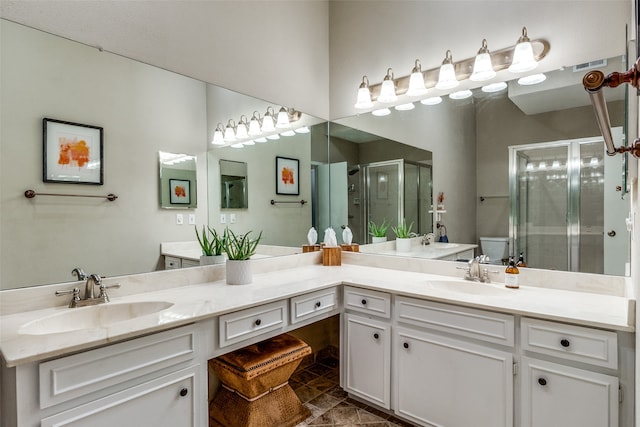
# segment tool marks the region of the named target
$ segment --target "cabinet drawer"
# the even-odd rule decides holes
[[[617,335],[613,332],[601,330],[527,318],[523,318],[521,322],[522,328],[522,348],[529,351],[551,355],[567,359],[615,369],[618,367],[617,342]]]
[[[189,259],[184,259],[184,257],[181,261],[181,267],[184,268],[200,266],[200,262],[198,261],[193,260]]]
[[[194,356],[196,339],[194,327],[185,327],[144,337],[62,358],[44,362],[39,365],[40,405],[42,409],[70,400],[179,363],[191,360]]]
[[[245,340],[258,336],[264,333],[284,328],[287,315],[287,301],[284,300],[224,315],[219,317],[220,339],[220,347],[224,347]]]
[[[165,268],[166,270],[173,269],[178,269],[182,268],[181,263],[181,258],[169,256],[165,256]]]
[[[391,310],[390,311],[391,301],[390,294],[387,293],[346,286],[344,288],[344,303],[346,309],[367,313],[381,317],[390,318]]]
[[[291,314],[291,323],[295,324],[333,310],[337,305],[337,289],[335,288],[326,289],[291,298],[290,302]]]
[[[512,315],[491,312],[452,305],[433,302],[398,296],[396,300],[396,315],[398,321],[429,328],[471,338],[512,347],[514,343],[514,319]]]

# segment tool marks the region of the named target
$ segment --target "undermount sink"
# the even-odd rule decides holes
[[[512,294],[518,290],[505,288],[503,284],[497,283],[483,283],[468,281],[429,281],[428,286],[432,289],[460,294],[481,295],[492,296]]]
[[[28,335],[41,335],[75,331],[87,329],[106,328],[115,323],[129,320],[159,312],[173,306],[173,303],[161,301],[149,301],[145,302],[117,303],[109,303],[78,308],[72,308],[31,321],[19,327],[18,333]]]

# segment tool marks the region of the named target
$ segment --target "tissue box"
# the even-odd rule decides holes
[[[320,245],[318,244],[311,245],[305,244],[303,246],[302,244],[302,249],[303,253],[311,252],[320,251]]]
[[[339,247],[330,247],[324,246],[322,249],[322,260],[323,266],[341,266],[341,255],[342,249]]]
[[[353,244],[341,244],[341,247],[343,251],[355,252],[359,252],[359,244],[355,243],[351,243]]]

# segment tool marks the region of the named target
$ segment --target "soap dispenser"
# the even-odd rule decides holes
[[[518,279],[519,272],[518,268],[515,264],[513,256],[510,256],[508,265],[505,271],[505,287],[515,289],[519,288]]]

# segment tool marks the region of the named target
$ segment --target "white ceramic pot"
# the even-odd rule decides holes
[[[387,241],[387,237],[385,236],[380,237],[372,236],[371,239],[372,239],[372,243],[380,243],[385,242]]]
[[[230,285],[239,285],[250,284],[252,281],[252,277],[251,264],[250,260],[226,260],[226,283]]]
[[[220,255],[211,255],[213,256],[201,255],[200,258],[200,265],[202,266],[220,264],[224,263],[225,259],[224,253]]]
[[[396,238],[396,251],[399,252],[410,252],[411,250],[411,238]]]

